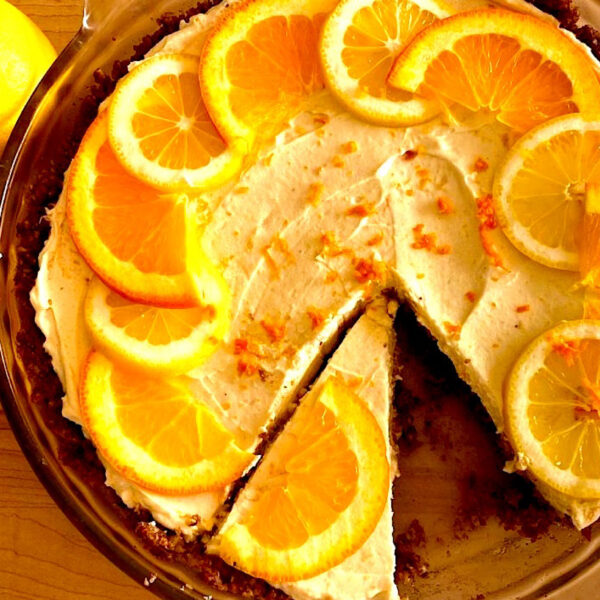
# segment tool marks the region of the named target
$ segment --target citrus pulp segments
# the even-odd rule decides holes
[[[228,54],[236,44],[243,43],[254,26],[273,18],[297,19],[302,18],[311,19],[315,27],[319,17],[324,18],[336,5],[336,0],[242,0],[231,6],[208,37],[201,60],[200,75],[202,94],[209,113],[216,127],[227,142],[244,147],[249,151],[260,132],[238,115],[232,104],[232,94],[235,88],[228,76]],[[280,57],[295,54],[301,73],[290,73],[289,68],[284,74],[284,82],[300,78],[308,87],[308,93],[322,87],[317,43],[314,48],[315,60],[311,62],[310,57],[299,56],[295,40],[287,36],[294,48],[273,44],[269,54],[262,52],[262,59],[255,64],[243,66],[247,77],[245,95],[256,88],[257,82],[262,80],[264,73],[282,71],[278,61]],[[274,112],[281,111],[285,118],[289,107],[284,105],[292,102],[292,98],[280,89],[271,91],[279,96],[277,106],[271,107]],[[290,26],[278,21],[275,28],[280,35],[283,27]],[[303,42],[302,47],[306,49],[307,40],[297,40]],[[273,126],[273,118],[269,118],[269,126]]]
[[[200,245],[195,206],[184,196],[161,196],[156,190],[137,181],[122,168],[110,150],[107,131],[107,114],[103,111],[89,128],[71,165],[65,186],[67,198],[67,216],[71,235],[79,251],[93,271],[108,285],[132,301],[166,307],[193,307],[203,304],[202,272],[195,272],[204,259]],[[142,270],[132,262],[138,249],[130,249],[128,259],[117,257],[107,243],[118,245],[122,242],[128,242],[133,228],[149,228],[149,223],[144,222],[143,202],[159,204],[171,203],[176,211],[172,219],[177,227],[176,231],[166,230],[156,231],[157,241],[151,244],[157,264],[175,260],[181,267],[180,272],[164,268],[162,273],[146,268]],[[133,200],[129,197],[129,206],[134,214],[133,218],[123,219],[117,214],[109,221],[113,222],[108,241],[98,234],[94,213],[98,207],[96,199],[96,183],[99,179],[98,160],[101,154],[110,163],[108,176],[135,188],[135,198],[140,200],[139,207],[133,205]],[[120,200],[113,189],[104,191],[116,201]],[[167,238],[165,245],[158,242]],[[160,228],[161,223],[156,223],[156,229]]]
[[[568,200],[567,193],[570,184],[579,185],[583,191],[587,182],[600,182],[600,121],[578,114],[556,118],[531,130],[510,149],[497,171],[494,182],[494,201],[499,221],[506,235],[519,250],[534,260],[547,266],[559,269],[577,271],[581,265],[577,246],[580,239],[584,208],[583,201]],[[565,203],[570,202],[572,206],[556,223],[556,230],[564,229],[565,234],[571,237],[568,249],[565,244],[552,247],[535,238],[514,211],[519,199],[514,197],[513,190],[515,179],[531,178],[533,193],[539,194],[540,216],[548,213],[548,202],[564,193]],[[552,143],[556,146],[555,157],[547,156],[540,160],[540,164],[531,164],[532,154],[548,148]],[[528,202],[527,197],[520,202]],[[537,176],[544,169],[548,170]],[[597,139],[586,139],[591,136]]]
[[[199,366],[211,356],[228,331],[229,323],[230,293],[222,277],[207,260],[205,266],[204,290],[210,289],[210,305],[186,309],[172,309],[132,303],[107,287],[96,277],[89,286],[85,304],[85,319],[95,346],[107,355],[133,367],[167,373],[183,373]]]
[[[125,369],[93,350],[84,365],[79,396],[83,424],[98,451],[120,475],[148,490],[167,495],[185,495],[221,489],[241,476],[255,458],[253,454],[242,450],[236,445],[233,435],[224,428],[210,409],[193,396],[184,379],[158,379]],[[128,385],[127,396],[115,392],[115,381],[120,381],[120,386]],[[134,435],[140,438],[135,441],[130,438]],[[170,453],[171,457],[165,458],[165,453]],[[178,430],[169,430],[176,425]]]
[[[555,115],[577,112],[593,115],[600,115],[600,86],[591,60],[584,50],[557,27],[530,15],[499,9],[487,9],[468,12],[452,16],[433,24],[418,35],[397,60],[390,74],[389,81],[391,85],[412,92],[418,92],[425,80],[428,69],[441,54],[454,48],[457,43],[470,36],[504,36],[517,41],[521,53],[530,52],[528,56],[522,55],[522,64],[526,65],[534,52],[544,60],[558,66],[561,72],[567,79],[572,89],[569,98]],[[518,108],[511,104],[511,111],[505,113],[515,119],[514,110],[529,115],[537,114],[538,120],[524,127],[525,122],[521,122],[520,134],[540,122],[539,116],[552,105],[528,106],[528,98],[524,97]],[[485,75],[492,68],[473,56],[472,64],[468,65],[469,69],[479,69],[484,87],[486,82]],[[471,102],[480,102],[479,108],[485,106],[478,94],[490,93],[488,89],[479,90],[471,88],[473,97]],[[448,73],[449,80],[456,84],[458,74]],[[502,109],[498,116],[502,119]],[[553,88],[547,81],[547,87]],[[518,89],[518,85],[510,89]],[[471,85],[465,82],[467,88]]]
[[[242,521],[235,523],[220,533],[216,541],[217,552],[226,562],[254,576],[276,583],[296,581],[311,578],[336,566],[362,546],[375,529],[388,500],[390,477],[390,471],[386,453],[386,443],[382,430],[367,405],[343,383],[329,379],[319,393],[311,392],[311,397],[304,400],[284,430],[270,448],[264,461],[277,461],[278,446],[289,443],[286,438],[295,421],[302,418],[310,411],[311,403],[320,402],[335,414],[338,425],[346,436],[350,447],[356,457],[358,465],[357,491],[349,505],[326,530],[310,537],[298,548],[276,549],[263,546],[251,534],[248,526],[252,521],[252,504],[242,514]],[[302,439],[297,439],[298,451],[302,451]],[[283,473],[285,465],[278,465]],[[263,466],[258,467],[255,477]],[[249,523],[242,522],[245,516]],[[252,479],[247,486],[252,487]]]
[[[515,364],[507,381],[506,388],[504,411],[508,435],[520,459],[525,462],[527,468],[535,476],[555,490],[574,497],[596,499],[600,498],[600,477],[590,478],[576,475],[572,469],[576,461],[582,466],[586,458],[576,454],[583,452],[580,444],[568,468],[561,468],[551,460],[544,451],[542,443],[536,437],[531,429],[532,425],[536,425],[536,415],[531,403],[530,387],[532,379],[540,370],[548,356],[554,351],[554,343],[567,344],[584,340],[591,340],[600,345],[600,320],[581,320],[564,322],[535,339],[524,351]],[[592,459],[600,456],[600,418],[593,416],[593,411],[583,413],[583,417],[577,417],[574,410],[582,408],[579,390],[564,389],[572,395],[572,401],[561,401],[560,405],[562,417],[554,417],[551,424],[564,428],[572,422],[571,428],[582,427],[581,435],[591,435],[594,439],[590,443],[588,439],[579,438],[579,444],[586,441],[586,449],[593,449],[594,455]],[[550,406],[555,398],[548,397],[541,406]],[[595,385],[599,385],[598,376],[600,365],[596,365],[596,378]],[[600,463],[596,467],[600,474]]]
[[[168,191],[192,189],[200,191],[216,187],[237,173],[241,167],[242,155],[236,148],[226,145],[212,123],[203,102],[198,80],[199,60],[196,56],[180,54],[159,54],[143,62],[120,81],[113,95],[109,109],[108,131],[111,147],[127,170],[146,183]],[[146,133],[142,136],[142,127]],[[152,143],[149,148],[143,146]]]
[[[453,11],[440,0],[344,0],[338,4],[325,23],[321,40],[320,51],[326,82],[333,93],[352,111],[368,121],[385,125],[410,125],[427,120],[439,112],[439,106],[435,102],[400,91],[386,85],[386,79],[394,60],[418,32],[438,19],[449,16]],[[363,86],[357,77],[351,75],[350,71],[360,69],[365,75],[385,69],[382,82],[385,92],[376,96]],[[352,65],[349,57],[344,61],[344,54],[353,48],[359,65]],[[352,43],[352,34],[358,41]],[[376,31],[366,31],[369,27]]]

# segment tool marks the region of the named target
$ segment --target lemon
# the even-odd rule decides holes
[[[559,492],[579,498],[600,498],[600,320],[580,320],[561,323],[535,339],[518,359],[507,382],[504,409],[508,435],[520,457],[535,476]]]
[[[56,51],[40,29],[25,15],[12,5],[4,0],[0,0],[0,153],[3,148],[22,109],[36,86],[56,57]]]

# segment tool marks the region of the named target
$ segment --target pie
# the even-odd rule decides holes
[[[153,47],[118,84],[87,131],[68,170],[61,198],[48,215],[51,226],[31,298],[48,354],[64,388],[62,416],[82,426],[105,470],[106,482],[130,509],[149,511],[156,522],[189,544],[206,544],[206,552],[298,599],[396,598],[390,501],[397,468],[390,434],[394,335],[392,321],[399,299],[408,303],[513,447],[509,469],[524,471],[547,501],[581,529],[600,518],[600,305],[597,298],[600,263],[600,66],[590,50],[545,13],[524,2],[483,3],[478,0],[238,0],[199,14]]]

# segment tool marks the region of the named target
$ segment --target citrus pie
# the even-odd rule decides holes
[[[392,381],[393,314],[399,300],[407,302],[484,405],[499,432],[508,438],[514,455],[506,468],[526,472],[549,503],[583,529],[600,518],[600,64],[589,49],[548,14],[518,0],[237,0],[195,16],[130,67],[85,134],[66,176],[62,196],[48,216],[51,226],[31,298],[52,364],[64,387],[63,416],[81,425],[105,468],[106,482],[129,508],[149,511],[156,522],[248,574],[302,600],[396,598],[390,498],[397,465],[390,437]]]

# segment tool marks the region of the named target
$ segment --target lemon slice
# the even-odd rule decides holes
[[[241,166],[242,154],[223,141],[211,120],[203,102],[198,80],[199,58],[190,55],[160,54],[145,61],[122,79],[112,97],[109,112],[109,137],[113,150],[127,170],[146,183],[168,191],[190,188],[201,190],[217,186],[234,175]]]
[[[168,495],[182,495],[220,489],[241,476],[255,458],[253,454],[239,448],[232,433],[225,428],[210,409],[192,394],[185,379],[163,379],[123,368],[97,352],[92,352],[84,365],[80,393],[80,402],[83,425],[101,454],[120,475],[148,490]]]
[[[94,279],[90,285],[85,304],[85,319],[93,338],[94,344],[106,354],[132,366],[148,370],[175,373],[188,371],[200,365],[213,353],[228,330],[229,320],[229,294],[226,284],[213,268],[212,303],[205,306],[186,309],[169,309],[131,302],[106,286],[98,279]]]
[[[498,121],[520,134],[556,116],[573,113],[600,114],[600,86],[592,61],[584,51],[557,27],[530,15],[499,9],[487,9],[462,13],[437,22],[422,31],[398,58],[390,74],[389,81],[391,85],[436,100],[452,114],[458,115],[457,106],[467,111],[480,113],[493,121]]]
[[[568,115],[550,121],[532,130],[513,146],[498,169],[494,183],[494,198],[498,219],[506,234],[517,248],[532,259],[545,265],[559,269],[577,271],[580,267],[580,246],[585,211],[586,193],[586,183],[600,183],[600,120],[589,119],[582,115]]]
[[[363,401],[343,382],[332,378],[302,403],[282,433],[273,444],[238,503],[243,502],[239,520],[227,522],[212,544],[212,549],[230,564],[252,575],[273,583],[303,580],[317,575],[340,563],[363,545],[375,528],[387,503],[390,477],[384,435],[376,419]]]
[[[578,498],[600,498],[600,320],[581,320],[563,323],[534,340],[517,361],[508,380],[505,407],[507,432],[516,450],[534,475],[556,490]]]
[[[450,15],[452,10],[438,0],[342,0],[326,21],[321,39],[320,52],[327,84],[343,103],[362,118],[375,123],[393,125],[406,125],[426,120],[439,112],[439,106],[435,103],[388,85],[387,78],[393,63],[410,41],[421,31],[439,19]]]

